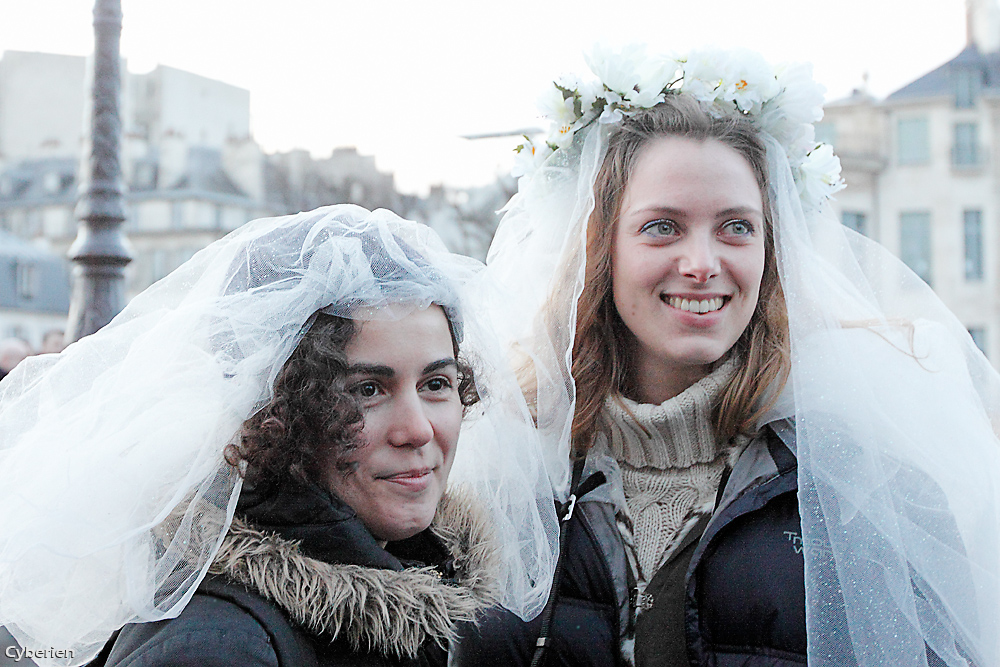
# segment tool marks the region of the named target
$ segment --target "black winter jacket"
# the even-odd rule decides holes
[[[223,666],[237,665],[298,667],[316,665],[447,665],[447,646],[457,622],[470,620],[493,602],[492,575],[496,572],[486,520],[460,497],[443,498],[431,528],[410,539],[380,547],[348,507],[316,486],[287,489],[261,500],[250,497],[254,506],[237,510],[246,520],[235,520],[206,579],[177,619],[126,626],[96,662],[110,667]]]
[[[634,630],[636,665],[785,666],[806,664],[804,573],[794,450],[794,426],[784,421],[767,427],[747,446],[721,484],[714,514],[695,530],[653,577],[640,597],[633,588],[613,506],[581,498],[569,523],[563,577],[553,623],[547,665],[621,665],[620,641],[630,630]],[[530,665],[541,619],[526,623],[503,611],[492,611],[478,629],[466,626],[458,654],[461,664],[492,665]],[[630,627],[633,606],[641,607],[634,629]]]

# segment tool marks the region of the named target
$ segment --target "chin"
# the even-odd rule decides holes
[[[694,348],[677,355],[676,359],[680,360],[680,365],[686,365],[692,367],[710,367],[724,359],[731,348],[722,349],[722,345],[702,348]]]
[[[429,510],[421,508],[417,510],[393,517],[389,517],[380,528],[378,537],[387,541],[398,541],[410,538],[427,529],[432,524],[436,507]]]

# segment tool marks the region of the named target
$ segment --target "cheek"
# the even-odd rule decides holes
[[[766,258],[764,249],[762,248],[754,267],[753,276],[753,281],[756,286],[755,293],[759,296],[761,291],[766,265]]]
[[[381,427],[378,417],[367,413],[364,417],[363,426],[358,434],[357,443],[357,447],[351,454],[351,459],[355,461],[363,462],[367,455],[367,451],[380,440]]]
[[[449,467],[451,462],[454,458],[462,423],[464,408],[457,399],[453,405],[442,406],[440,413],[436,416],[434,425],[436,440]]]
[[[642,263],[635,253],[626,248],[618,249],[622,246],[616,245],[616,249],[612,255],[611,268],[611,286],[612,296],[616,306],[620,307],[635,298],[634,292],[643,281],[643,270]]]
[[[766,262],[764,246],[761,244],[752,249],[752,252],[743,253],[733,265],[735,272],[740,283],[740,287],[743,291],[756,297],[760,295]]]

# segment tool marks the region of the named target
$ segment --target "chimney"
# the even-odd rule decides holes
[[[967,20],[967,45],[975,45],[980,53],[992,53],[1000,51],[1000,9],[997,5],[997,0],[966,0]]]

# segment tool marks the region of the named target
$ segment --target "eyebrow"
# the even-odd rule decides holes
[[[719,212],[719,216],[740,215],[754,214],[759,216],[763,216],[763,212],[757,208],[746,206],[740,206],[723,210]]]
[[[430,363],[424,367],[423,374],[428,374],[447,367],[453,367],[457,368],[457,361],[453,358],[444,358]]]
[[[367,375],[377,377],[390,378],[395,376],[395,370],[388,366],[380,364],[363,363],[353,364],[347,368],[347,375]],[[455,359],[451,358],[444,358],[427,364],[422,370],[422,374],[426,374],[431,373],[446,367],[457,367],[457,363]]]
[[[391,377],[395,375],[395,371],[391,367],[379,364],[361,363],[351,365],[347,369],[347,375],[369,375],[379,377]]]
[[[688,213],[684,210],[665,206],[653,205],[629,210],[624,213],[635,215],[654,213],[674,217],[683,217]],[[749,206],[738,206],[725,209],[718,212],[719,217],[735,215],[743,215],[754,214],[760,216],[764,215],[760,209]]]

